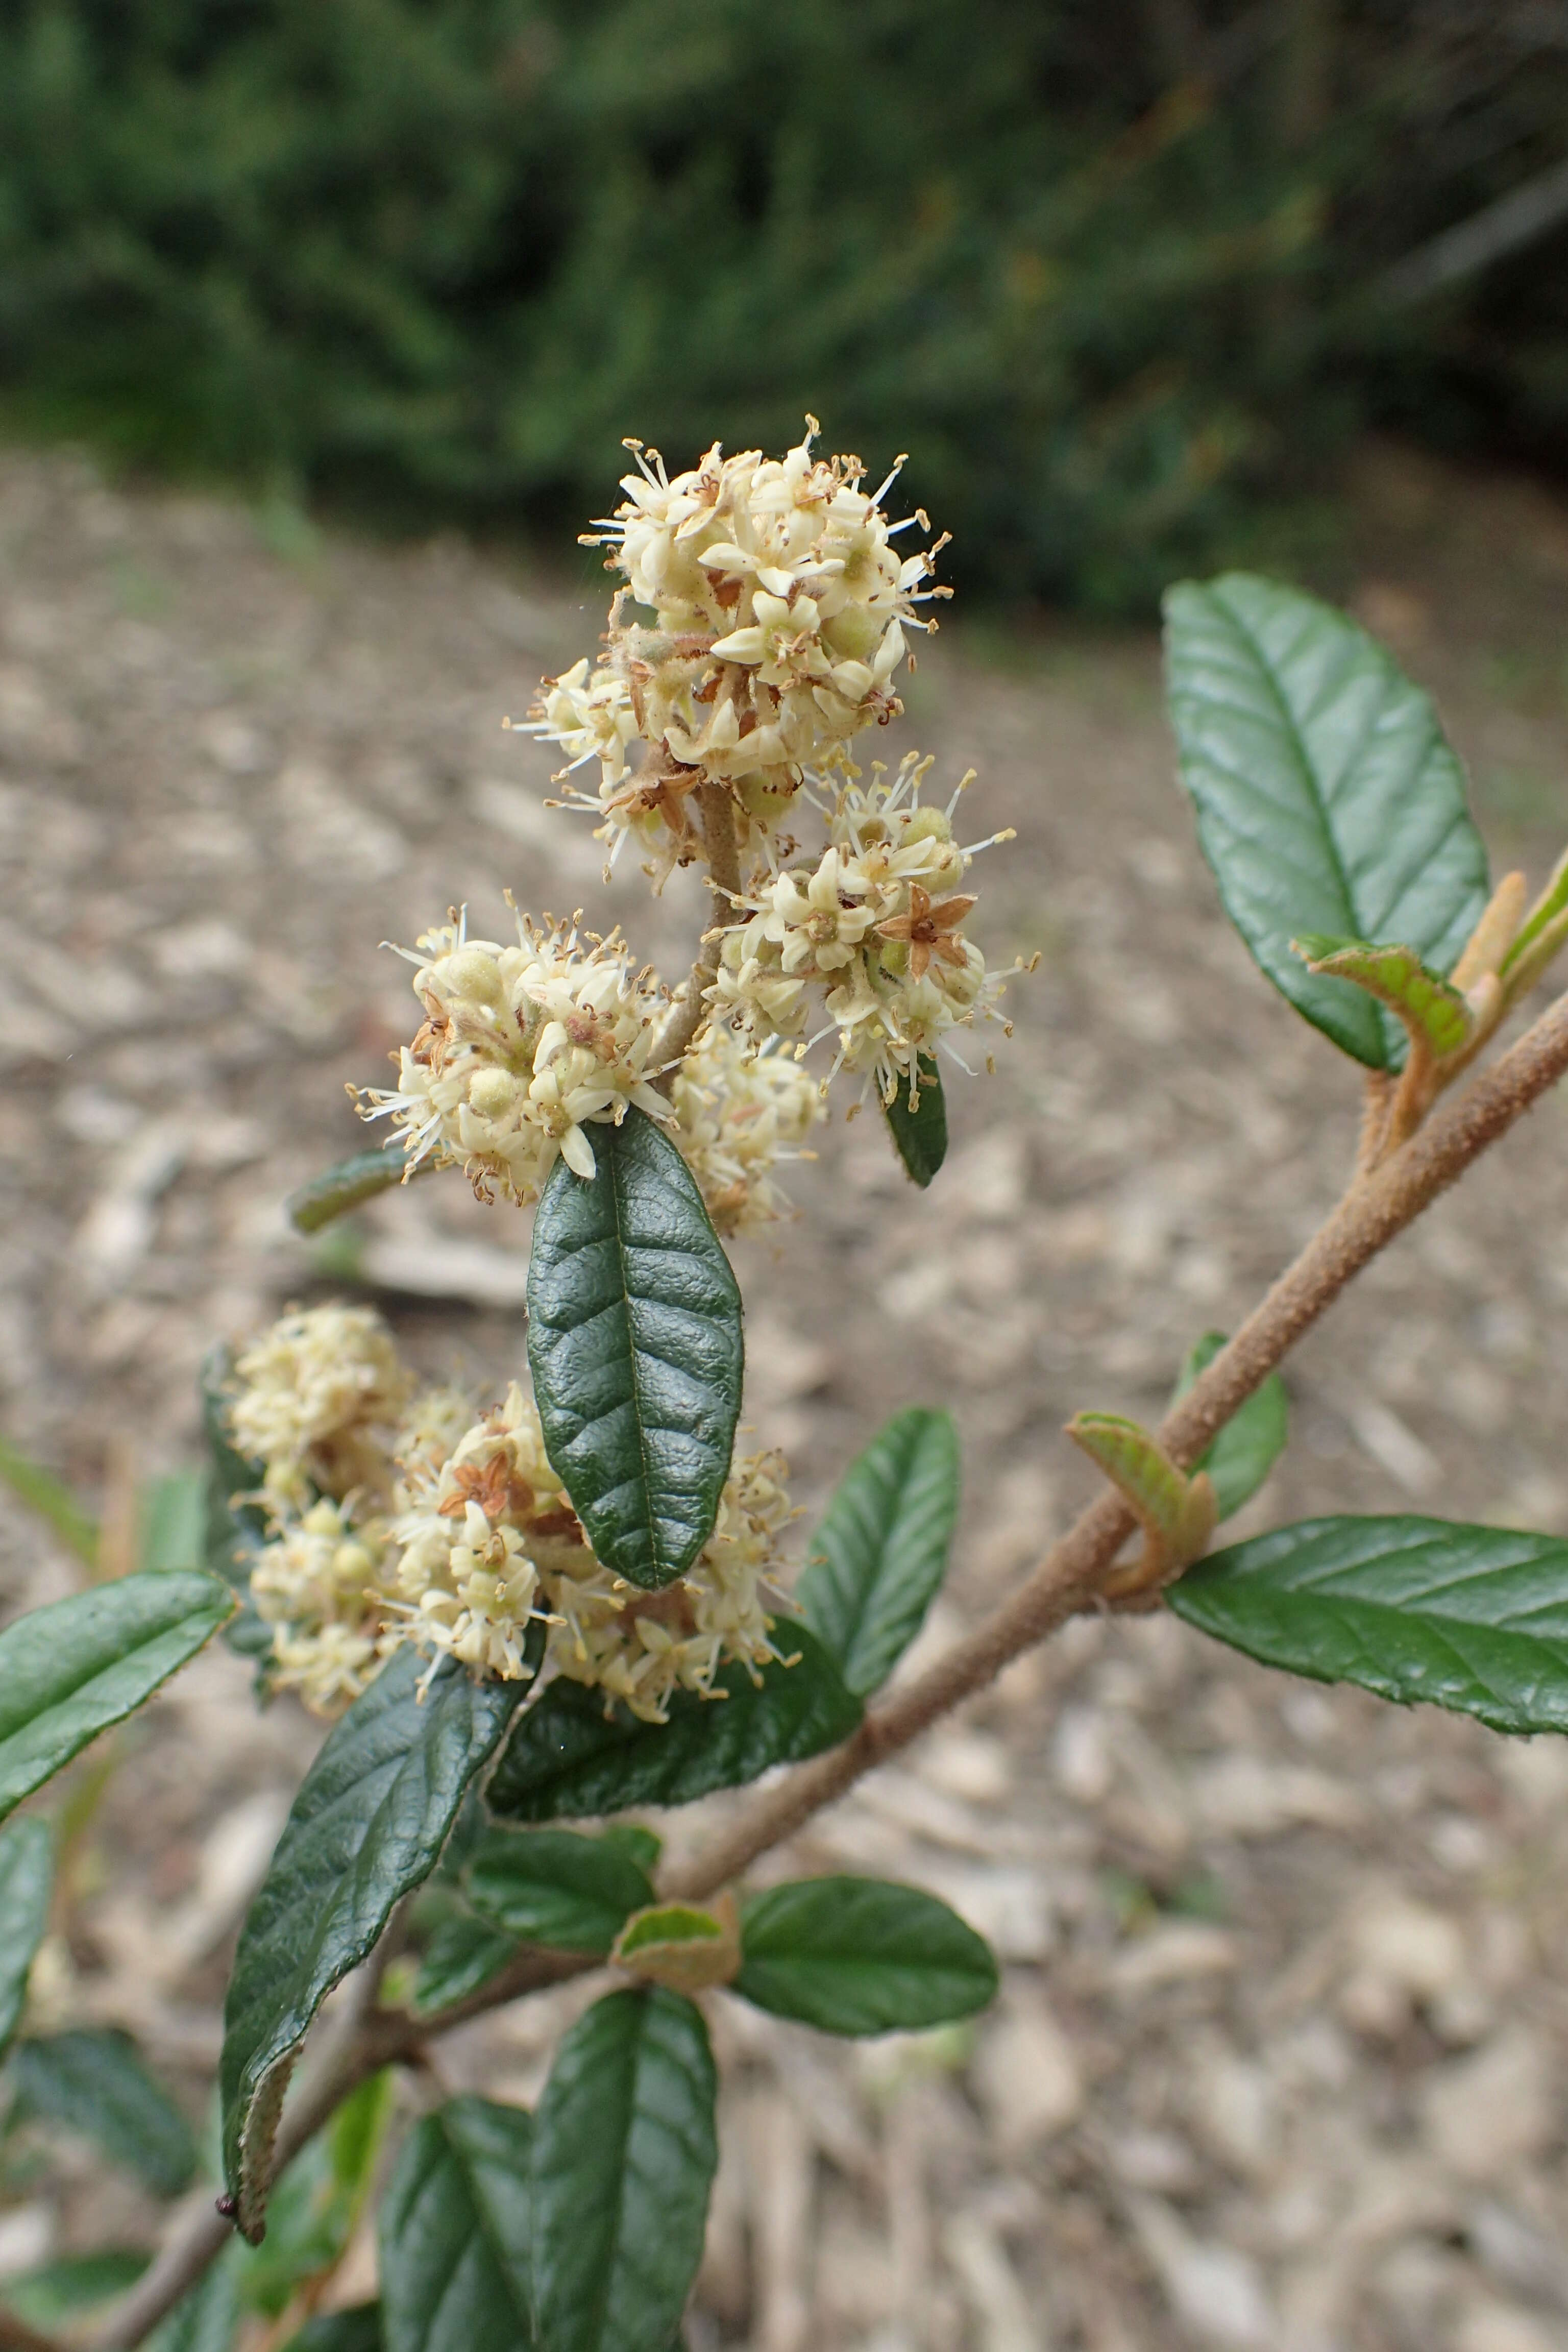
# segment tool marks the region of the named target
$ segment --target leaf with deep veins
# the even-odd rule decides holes
[[[1568,1730],[1568,1543],[1559,1538],[1409,1517],[1345,1517],[1305,1521],[1213,1554],[1168,1591],[1169,1604],[1185,1621],[1262,1662],[1324,1681],[1348,1681],[1394,1701],[1427,1701],[1514,1734]]]
[[[1485,849],[1468,812],[1464,776],[1429,700],[1357,624],[1310,596],[1268,580],[1235,572],[1205,583],[1179,583],[1165,601],[1168,689],[1183,782],[1196,805],[1200,842],[1230,916],[1262,971],[1309,1021],[1373,1070],[1401,1066],[1407,1044],[1398,1017],[1343,978],[1306,970],[1289,942],[1308,932],[1354,941],[1397,940],[1436,974],[1451,971],[1489,898]]]
[[[476,1682],[449,1660],[432,1672],[416,1650],[401,1648],[332,1730],[301,1784],[267,1875],[242,1928],[227,1996],[221,2065],[225,2173],[242,2231],[253,2239],[261,2228],[266,2199],[266,2166],[289,2071],[314,2014],[328,1992],[373,1950],[395,1904],[433,1870],[469,1784],[495,1749],[524,1692],[519,1683]]]
[[[595,1176],[585,1180],[558,1160],[537,1211],[529,1276],[529,1356],[546,1450],[601,1562],[636,1585],[654,1590],[688,1572],[712,1530],[731,1463],[742,1391],[743,1351],[740,1292],[686,1161],[647,1115],[633,1107],[618,1126],[594,1126]]]

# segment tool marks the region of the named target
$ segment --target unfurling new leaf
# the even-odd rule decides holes
[[[740,1962],[739,1914],[733,1896],[726,1891],[709,1910],[678,1903],[649,1906],[628,1920],[616,1940],[612,1956],[618,1966],[638,1979],[689,1996],[732,1981]]]
[[[1436,973],[1451,970],[1488,900],[1486,851],[1467,812],[1464,776],[1427,697],[1405,678],[1388,655],[1356,623],[1299,591],[1238,572],[1171,589],[1165,604],[1169,698],[1184,782],[1196,806],[1200,841],[1229,914],[1261,969],[1307,1019],[1371,1069],[1398,1068],[1406,1042],[1397,1016],[1342,980],[1311,972],[1291,953],[1290,940],[1311,932],[1348,940],[1398,940]]]
[[[645,1113],[632,1107],[618,1126],[594,1127],[595,1176],[585,1181],[558,1160],[538,1207],[529,1276],[529,1356],[546,1450],[601,1562],[634,1585],[657,1590],[687,1572],[710,1536],[730,1466],[742,1394],[743,1351],[740,1292],[686,1161]]]
[[[1151,1546],[1147,1562],[1151,1570],[1178,1568],[1201,1554],[1216,1520],[1216,1496],[1206,1472],[1199,1471],[1189,1476],[1176,1466],[1151,1433],[1128,1417],[1100,1412],[1079,1412],[1067,1426],[1067,1433],[1093,1459],[1127,1501],[1144,1528]]]
[[[1316,975],[1339,978],[1357,986],[1394,1013],[1412,1038],[1419,1037],[1434,1059],[1458,1051],[1468,1040],[1475,1024],[1462,992],[1427,967],[1411,949],[1399,945],[1371,945],[1363,941],[1337,940],[1306,933],[1291,940],[1292,949]]]

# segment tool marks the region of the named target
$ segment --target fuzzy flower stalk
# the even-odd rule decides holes
[[[663,1722],[676,1692],[721,1698],[718,1675],[738,1662],[754,1675],[769,1659],[789,1660],[786,1605],[780,1585],[780,1536],[791,1518],[783,1459],[773,1453],[736,1459],[725,1486],[713,1533],[688,1576],[656,1594],[631,1587],[599,1563],[547,1458],[534,1402],[517,1383],[487,1412],[453,1389],[418,1390],[384,1324],[366,1311],[328,1307],[289,1313],[238,1359],[226,1406],[233,1436],[281,1433],[279,1455],[257,1454],[270,1534],[250,1573],[251,1604],[273,1631],[268,1676],[321,1715],[333,1716],[358,1696],[391,1654],[405,1643],[485,1676],[542,1685],[560,1676],[600,1691],[647,1722]],[[321,1370],[342,1340],[345,1317],[353,1318],[358,1344],[397,1368],[401,1414],[371,1440],[351,1388],[340,1390],[343,1423],[331,1426],[320,1404]],[[315,1471],[302,1475],[290,1433],[310,1417]],[[341,1485],[351,1434],[361,1483]]]

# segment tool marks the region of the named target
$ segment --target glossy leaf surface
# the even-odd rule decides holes
[[[10,2063],[16,2094],[15,2116],[42,2118],[90,2137],[113,2160],[135,2171],[158,2196],[174,2197],[188,2184],[196,2165],[196,2149],[189,2126],[163,2087],[152,2077],[130,2037],[111,2029],[79,2029],[44,2037],[24,2039],[15,2046]]]
[[[1187,1622],[1264,1663],[1325,1681],[1347,1681],[1399,1702],[1426,1701],[1475,1717],[1500,1732],[1568,1731],[1568,1543],[1560,1538],[1402,1517],[1324,1518],[1300,1523],[1214,1554],[1169,1591],[1169,1605]]]
[[[1168,693],[1184,782],[1196,805],[1200,840],[1229,914],[1260,967],[1299,1011],[1344,1050],[1374,1070],[1402,1066],[1406,1042],[1396,1017],[1346,980],[1312,974],[1290,950],[1290,939],[1306,931],[1357,940],[1400,940],[1439,973],[1450,970],[1488,899],[1487,856],[1468,812],[1464,776],[1428,699],[1357,624],[1310,597],[1270,581],[1236,573],[1172,588],[1165,600]]]
[[[50,1832],[45,1822],[29,1816],[13,1822],[0,1835],[0,2058],[4,2054],[22,2018],[31,1962],[47,1927],[53,1878],[53,1852]]]
[[[535,2126],[532,2305],[542,2352],[668,2352],[702,2252],[709,2194],[717,2158],[714,2116],[716,2077],[705,2026],[700,2011],[682,1996],[656,1990],[612,1993],[591,2008],[563,2037],[539,2108]]]
[[[1194,1466],[1209,1474],[1220,1521],[1234,1514],[1258,1490],[1289,1440],[1289,1400],[1284,1381],[1273,1371],[1237,1410]],[[1172,1402],[1179,1402],[1227,1341],[1225,1333],[1210,1331],[1195,1343],[1182,1369]]]
[[[685,1160],[650,1118],[634,1108],[618,1126],[592,1127],[596,1175],[586,1181],[559,1160],[537,1210],[529,1277],[529,1356],[547,1453],[602,1562],[635,1585],[657,1590],[688,1570],[711,1532],[731,1460],[742,1392],[743,1355],[740,1292]]]
[[[0,1817],[54,1774],[102,1730],[131,1714],[200,1649],[233,1611],[232,1594],[206,1573],[132,1573],[33,1612],[0,1633]]]
[[[945,1572],[959,1501],[959,1446],[950,1414],[912,1407],[893,1417],[848,1468],[836,1491],[808,1553],[808,1564],[796,1586],[796,1601],[808,1623],[839,1664],[847,1688],[863,1697],[879,1686],[918,1631]]]
[[[918,1890],[877,1879],[835,1876],[784,1884],[754,1896],[742,1907],[741,1967],[733,1989],[758,2006],[838,2034],[857,2036],[932,2026],[974,2012],[993,1999],[998,1984],[996,1964],[986,1943],[945,1904]]]
[[[805,1628],[783,1620],[776,1633],[781,1649],[799,1662],[787,1667],[772,1661],[762,1670],[759,1688],[742,1665],[733,1664],[716,1678],[727,1696],[717,1702],[682,1692],[672,1696],[666,1724],[645,1724],[617,1704],[606,1716],[603,1695],[561,1679],[520,1718],[486,1790],[488,1805],[501,1819],[532,1822],[607,1813],[637,1805],[681,1805],[717,1789],[747,1783],[775,1764],[802,1760],[847,1737],[860,1720],[861,1708],[822,1644]]]
[[[432,1933],[422,1956],[411,2001],[416,2011],[423,2016],[467,1998],[507,1965],[518,1948],[518,1938],[465,1909],[441,1921]]]
[[[532,2120],[524,2110],[467,2095],[451,2100],[420,2122],[407,2138],[382,2201],[378,2219],[384,2352],[525,2352],[533,2342],[529,2305]]]
[[[891,1101],[883,1103],[884,1115],[896,1149],[908,1174],[921,1190],[929,1187],[944,1160],[948,1146],[948,1129],[945,1098],[938,1066],[933,1057],[921,1056],[917,1108],[910,1109],[907,1084],[901,1084]]]
[[[614,1843],[561,1830],[510,1831],[493,1830],[469,1863],[464,1877],[469,1899],[481,1915],[524,1941],[562,1948],[607,1954],[629,1915],[653,1902],[653,1888],[638,1862]]]
[[[242,1929],[228,1991],[220,2074],[226,2177],[247,2236],[259,2225],[264,2201],[259,2162],[270,2140],[288,2066],[324,1996],[373,1949],[395,1903],[431,1873],[470,1781],[496,1748],[521,1696],[518,1685],[476,1682],[447,1661],[421,1691],[428,1664],[412,1647],[400,1650],[330,1734],[301,1785],[268,1870]]]

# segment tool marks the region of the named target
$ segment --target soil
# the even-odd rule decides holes
[[[826,1817],[770,1868],[876,1870],[932,1886],[992,1938],[1005,1966],[1002,1999],[973,2032],[831,2046],[715,1997],[726,2149],[689,2339],[695,2352],[1128,2352],[1207,2346],[1316,2352],[1546,2352],[1568,2343],[1568,1748],[1276,1677],[1166,1619],[1080,1623]],[[588,821],[544,810],[550,756],[500,725],[602,625],[598,573],[527,570],[447,541],[388,551],[192,497],[114,488],[73,457],[0,452],[0,954],[11,1011],[0,1099],[0,1428],[103,1507],[120,1558],[134,1482],[194,1458],[198,1360],[293,1299],[358,1285],[425,1367],[494,1393],[518,1363],[527,1217],[475,1205],[456,1176],[396,1196],[314,1250],[289,1233],[279,1205],[290,1187],[362,1141],[343,1085],[375,1082],[415,1013],[405,967],[385,952],[465,898],[482,929],[504,921],[503,883],[530,908],[605,910]],[[995,961],[1040,952],[994,1076],[949,1088],[955,1144],[930,1193],[911,1191],[872,1118],[830,1128],[792,1183],[800,1218],[736,1250],[749,1312],[749,1422],[791,1455],[806,1517],[877,1423],[907,1401],[951,1402],[963,1435],[965,1500],[953,1577],[920,1644],[927,1656],[1014,1582],[1093,1485],[1060,1427],[1082,1405],[1154,1417],[1193,1339],[1234,1325],[1335,1199],[1354,1146],[1355,1074],[1261,982],[1223,919],[1174,784],[1152,636],[1051,622],[954,621],[921,659],[897,740],[978,772],[972,822],[1019,834],[980,863],[976,929]],[[1552,1100],[1374,1267],[1291,1360],[1292,1445],[1235,1534],[1329,1509],[1414,1511],[1568,1530],[1561,1395],[1568,1363],[1568,1106]],[[216,1648],[71,1777],[70,1901],[37,1977],[40,2018],[128,2026],[196,2116],[210,2095],[226,1951],[318,1728],[289,1704],[255,1713],[242,1662]],[[1568,510],[1541,489],[1373,447],[1353,485],[1355,607],[1432,688],[1468,763],[1495,862],[1544,874],[1568,815]],[[68,2141],[0,2188],[0,2283],[56,2252],[144,2236],[157,2218],[121,2176]],[[578,1988],[455,2035],[438,2053],[439,2083],[531,2099]],[[70,1591],[80,1572],[20,1507],[0,1497],[0,1594],[15,1612]],[[685,968],[702,904],[679,880],[656,906],[631,872],[606,897],[637,946],[672,974]],[[372,2291],[368,2240],[332,2287],[345,2303]]]

